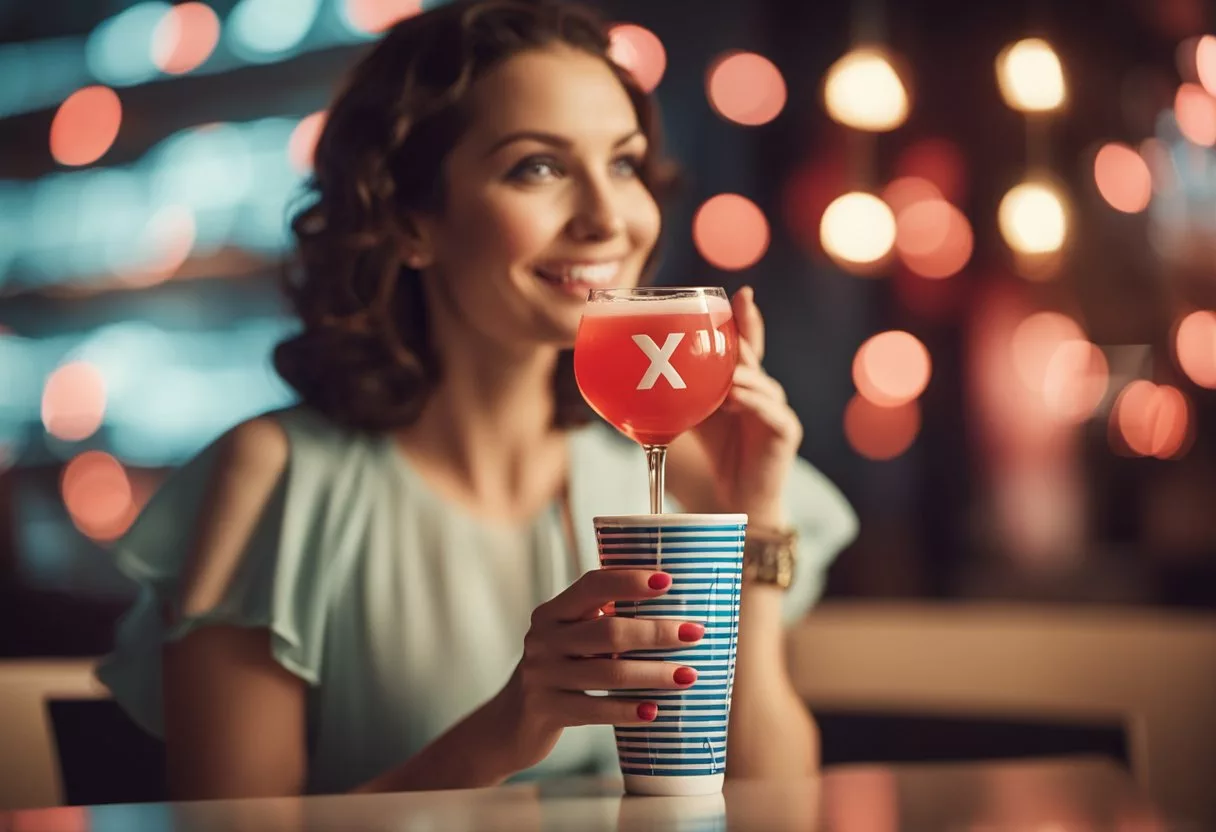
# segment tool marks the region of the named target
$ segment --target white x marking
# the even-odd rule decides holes
[[[673,389],[686,389],[686,384],[670,362],[671,356],[684,337],[684,333],[668,333],[661,349],[648,335],[641,334],[633,335],[632,339],[652,362],[636,387],[638,391],[652,389],[660,376],[666,379]]]

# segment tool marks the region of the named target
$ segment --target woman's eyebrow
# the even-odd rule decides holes
[[[525,130],[510,133],[500,138],[490,146],[485,155],[491,156],[512,143],[523,140],[530,140],[567,150],[574,143],[569,139],[559,135],[542,131]],[[635,129],[618,138],[613,144],[614,149],[618,148],[642,133],[641,129]]]

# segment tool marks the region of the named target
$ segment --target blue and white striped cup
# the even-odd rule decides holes
[[[594,522],[602,567],[662,570],[672,577],[671,589],[655,599],[615,603],[615,615],[640,618],[668,618],[705,624],[705,637],[693,646],[668,650],[638,650],[621,655],[630,659],[673,662],[696,669],[697,680],[688,690],[644,689],[612,692],[614,696],[657,703],[658,715],[650,725],[615,727],[618,754],[627,792],[656,795],[687,795],[710,794],[721,791],[725,771],[727,731],[736,658],[743,552],[748,517],[743,514],[665,514],[595,517]]]

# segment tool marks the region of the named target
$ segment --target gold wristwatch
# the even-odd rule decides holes
[[[778,529],[757,526],[748,528],[744,547],[743,572],[745,580],[776,586],[787,590],[793,581],[796,560],[797,532],[792,529]]]

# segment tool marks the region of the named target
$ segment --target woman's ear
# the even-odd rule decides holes
[[[434,263],[433,234],[424,218],[417,216],[408,216],[402,221],[398,246],[398,253],[401,260],[408,267],[415,270],[424,270]]]

